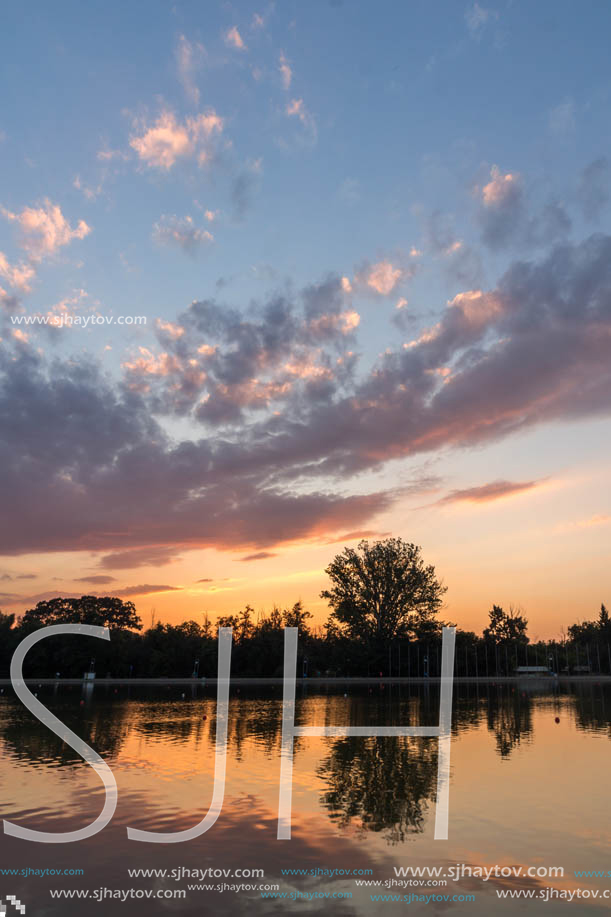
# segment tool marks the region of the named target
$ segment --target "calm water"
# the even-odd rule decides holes
[[[369,895],[390,890],[355,886],[353,879],[282,876],[283,868],[371,869],[373,880],[394,878],[393,866],[505,865],[563,866],[565,879],[465,879],[425,893],[475,894],[475,903],[410,904],[410,910],[464,914],[515,913],[603,913],[610,902],[516,902],[497,899],[498,888],[611,888],[611,881],[574,878],[573,871],[611,869],[609,789],[611,688],[590,683],[548,691],[535,687],[456,685],[448,841],[433,841],[438,746],[435,739],[298,738],[295,747],[292,841],[276,841],[282,689],[231,689],[225,803],[217,825],[196,841],[171,846],[127,841],[126,825],[154,831],[175,831],[196,824],[207,810],[212,793],[215,689],[189,689],[183,700],[181,686],[158,690],[97,687],[83,705],[80,687],[41,688],[38,697],[106,759],[118,780],[119,802],[113,822],[100,834],[81,844],[46,845],[0,836],[0,868],[83,868],[84,877],[0,877],[0,897],[13,893],[27,904],[29,915],[247,913],[276,914],[290,912],[360,914],[404,911],[408,904],[374,903]],[[6,690],[0,699],[2,817],[39,830],[63,831],[82,826],[98,815],[104,793],[94,772],[38,722]],[[260,891],[188,892],[187,899],[99,903],[50,899],[49,888],[176,889],[198,880],[128,878],[127,867],[264,869],[265,879],[225,879],[227,883],[278,884],[281,891],[352,891],[351,901],[263,901]],[[438,690],[432,686],[351,689],[347,698],[342,691],[298,690],[296,722],[306,725],[437,724]],[[392,889],[393,893],[424,889]]]

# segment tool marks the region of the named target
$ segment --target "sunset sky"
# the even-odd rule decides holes
[[[1,459],[0,608],[18,612],[51,595],[114,594],[134,600],[143,620],[173,621],[236,612],[248,601],[259,612],[302,599],[320,623],[326,617],[324,568],[343,546],[390,533],[418,543],[448,587],[444,617],[479,632],[493,603],[523,607],[531,637],[550,637],[610,601],[611,301],[611,121],[610,6],[598,3],[319,2],[177,3],[38,4],[32,17],[11,1],[3,6],[0,132],[0,451]]]

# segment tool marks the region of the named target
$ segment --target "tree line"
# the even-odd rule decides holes
[[[31,648],[23,670],[27,677],[77,677],[94,668],[99,678],[216,676],[218,626],[233,627],[232,673],[237,676],[256,677],[282,676],[284,627],[299,628],[298,676],[376,676],[431,677],[439,674],[443,621],[440,616],[446,589],[432,566],[424,563],[420,547],[396,537],[373,542],[361,541],[357,548],[346,548],[325,568],[331,584],[320,595],[328,601],[331,611],[325,625],[312,626],[312,616],[299,600],[289,608],[275,608],[268,614],[256,614],[249,604],[233,615],[172,624],[157,623],[144,630],[134,603],[114,597],[51,598],[26,611],[20,618],[0,612],[0,676],[7,677],[13,651],[23,638],[39,628],[61,623],[82,623],[108,627],[112,631],[110,644],[80,635],[51,637]],[[495,603],[489,613],[489,621],[481,636],[457,627],[455,675],[498,677],[512,674],[522,666],[543,666],[552,671],[611,673],[611,623],[604,603],[597,619],[572,625],[562,640],[530,642],[526,616],[511,608],[507,611]]]

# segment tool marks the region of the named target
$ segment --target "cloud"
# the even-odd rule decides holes
[[[124,364],[128,387],[146,396],[153,412],[194,412],[199,419],[210,424],[236,423],[248,412],[266,410],[271,404],[284,402],[293,397],[326,398],[339,385],[343,385],[350,377],[354,360],[351,348],[360,319],[356,311],[346,307],[344,287],[338,277],[306,288],[294,299],[278,296],[261,308],[254,307],[249,316],[211,300],[196,302],[184,313],[172,334],[160,330],[158,335],[164,350],[156,354],[145,348]]]
[[[12,212],[4,208],[0,210],[6,219],[16,224],[20,231],[20,245],[35,262],[53,254],[76,239],[82,240],[91,232],[91,228],[84,220],[80,220],[74,229],[65,218],[59,206],[51,203],[48,199],[44,199],[40,207],[26,207],[19,213]]]
[[[75,582],[82,582],[91,584],[95,585],[99,585],[108,584],[116,581],[114,576],[106,575],[98,574],[100,575],[93,575],[81,577],[76,579]]]
[[[213,578],[203,578],[196,581],[198,583],[207,583],[214,582]]]
[[[365,273],[364,281],[368,287],[383,296],[387,296],[391,294],[404,276],[404,271],[399,267],[394,266],[390,261],[382,261],[372,265]]]
[[[114,589],[113,591],[119,595],[125,597],[132,596],[145,595],[157,593],[176,591],[181,591],[181,587],[177,587],[169,585],[158,585],[144,584],[142,585],[128,586],[121,589]]]
[[[286,115],[291,118],[296,118],[300,121],[307,133],[311,142],[315,142],[317,137],[317,129],[316,122],[313,115],[308,111],[302,98],[294,98],[287,103],[285,110]]]
[[[35,579],[37,578],[36,574],[20,574],[15,577],[15,579],[20,580],[30,580]]]
[[[531,428],[611,415],[611,236],[597,232],[582,241],[557,243],[542,255],[514,260],[492,288],[463,290],[442,307],[437,319],[406,342],[403,337],[369,366],[358,367],[357,327],[345,329],[346,295],[340,276],[331,276],[297,291],[288,287],[244,308],[212,300],[195,301],[170,326],[156,329],[164,357],[152,351],[115,381],[89,355],[50,359],[32,342],[0,341],[1,506],[0,553],[72,550],[102,552],[100,572],[167,563],[184,550],[208,547],[254,553],[306,539],[328,540],[336,534],[375,528],[378,516],[402,497],[402,489],[357,491],[360,472],[382,470],[391,460],[494,442]],[[176,437],[176,429],[193,429],[190,438]],[[158,418],[167,418],[171,437]]]
[[[600,158],[590,163],[583,171],[580,177],[577,194],[578,200],[585,218],[590,221],[595,221],[599,219],[609,201],[609,192],[611,180],[611,170],[608,158]]]
[[[597,514],[576,524],[580,527],[592,527],[602,525],[608,525],[611,521],[611,516],[601,514]]]
[[[485,8],[475,2],[465,11],[465,19],[467,26],[472,38],[480,40],[483,32],[488,23],[498,19],[499,15],[497,11]]]
[[[361,529],[338,534],[324,542],[327,544],[332,544],[357,541],[370,538],[383,538],[389,535],[389,532],[382,532],[372,529]]]
[[[187,254],[194,256],[214,241],[214,236],[207,230],[196,226],[191,216],[179,217],[175,215],[163,215],[158,222],[153,225],[153,240],[162,245],[171,245],[179,247]]]
[[[277,556],[277,554],[272,552],[264,551],[253,553],[240,558],[240,561],[244,562],[248,562],[266,559],[271,558]]]
[[[128,154],[120,150],[105,149],[98,152],[96,158],[100,161],[105,162],[109,162],[113,160],[126,160],[129,158]]]
[[[175,547],[163,545],[154,545],[125,551],[116,552],[103,556],[99,563],[100,568],[113,569],[131,569],[143,566],[162,566],[172,563],[181,551]]]
[[[248,165],[240,171],[234,178],[232,182],[230,195],[234,219],[242,220],[251,208],[256,193],[260,183],[261,169],[261,162],[258,160]]]
[[[188,99],[195,105],[199,105],[200,99],[200,91],[196,83],[196,74],[201,67],[206,55],[205,49],[202,44],[190,42],[185,36],[180,35],[176,51],[176,61],[179,78]]]
[[[201,167],[208,162],[214,151],[213,142],[215,137],[223,133],[224,120],[211,108],[193,117],[187,117],[184,122],[180,122],[172,111],[165,109],[151,126],[142,123],[134,126],[137,131],[130,138],[130,145],[136,152],[139,158],[149,167],[169,171],[179,159],[189,159],[195,157]]]
[[[101,182],[95,187],[91,187],[84,184],[79,175],[76,175],[73,181],[73,187],[78,190],[81,191],[85,198],[90,201],[94,201],[103,191],[103,183]]]
[[[556,526],[553,531],[557,534],[561,534],[574,531],[577,529],[585,529],[594,528],[611,524],[611,515],[601,514],[597,514],[590,517]]]
[[[496,166],[492,166],[489,182],[476,189],[480,202],[478,217],[482,231],[482,240],[490,249],[497,250],[507,246],[530,249],[537,247],[546,247],[567,236],[571,228],[571,221],[562,202],[557,200],[546,201],[534,214],[529,215],[523,181],[519,174],[510,172],[504,173]]]
[[[463,502],[476,503],[486,503],[529,491],[541,485],[541,481],[514,482],[499,480],[484,485],[463,489],[454,490],[438,501],[437,505],[443,505]]]
[[[492,248],[498,248],[507,242],[514,235],[523,215],[523,191],[521,177],[513,173],[502,173],[496,165],[491,168],[491,181],[482,187],[480,218],[482,225],[482,237],[484,242]]]
[[[226,31],[224,35],[224,40],[226,45],[240,51],[246,51],[246,46],[236,26],[233,26]]]
[[[28,293],[31,289],[30,282],[35,276],[35,269],[30,265],[22,262],[18,265],[10,265],[4,253],[0,252],[0,276],[14,288],[19,290],[23,293]]]
[[[285,90],[289,91],[292,81],[292,70],[287,58],[282,51],[279,58],[279,69],[283,86]]]

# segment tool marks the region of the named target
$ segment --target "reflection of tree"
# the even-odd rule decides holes
[[[344,827],[354,821],[360,824],[363,829],[376,832],[387,831],[387,840],[393,844],[403,841],[408,834],[421,832],[429,801],[435,798],[437,775],[437,740],[429,738],[395,738],[381,737],[363,738],[345,737],[334,742],[331,753],[318,769],[318,774],[329,784],[322,796],[322,803],[329,809],[330,817]]]
[[[488,729],[495,733],[498,752],[503,757],[507,757],[516,746],[520,744],[523,737],[530,737],[532,733],[532,700],[528,695],[522,696],[516,691],[509,695],[502,693],[490,694],[488,705]]]
[[[21,706],[8,710],[2,729],[2,739],[11,749],[14,757],[36,764],[62,766],[82,763],[82,758],[47,727]],[[50,699],[41,697],[42,702],[68,727],[105,758],[117,756],[124,742],[127,731],[126,726],[127,708],[123,705],[101,705],[92,712],[77,710],[70,704],[50,704]]]
[[[607,732],[611,735],[611,697],[607,685],[600,686],[589,683],[579,684],[573,685],[576,723],[578,728],[588,731]]]

